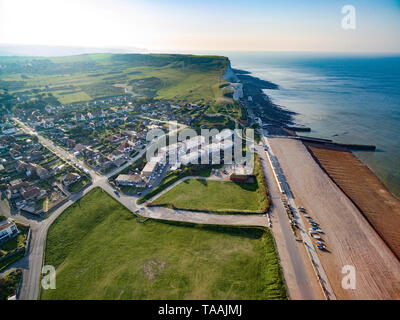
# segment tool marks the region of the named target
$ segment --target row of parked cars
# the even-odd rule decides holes
[[[318,223],[312,219],[312,218],[308,213],[306,209],[302,207],[299,207],[299,210],[307,220],[308,221],[310,225],[309,232],[310,236],[317,240],[317,248],[322,251],[326,251],[327,250],[326,245],[324,241],[321,236],[321,234],[325,234]]]

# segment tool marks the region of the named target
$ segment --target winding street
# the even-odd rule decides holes
[[[2,273],[7,273],[10,269],[21,268],[23,274],[22,283],[18,298],[20,300],[35,300],[39,298],[39,293],[41,273],[44,257],[45,243],[48,230],[52,223],[69,207],[93,189],[97,187],[101,188],[131,211],[135,212],[144,217],[159,219],[197,223],[213,224],[267,226],[267,218],[263,215],[221,215],[197,212],[197,213],[180,210],[173,210],[166,208],[149,208],[142,206],[136,204],[137,197],[120,194],[116,194],[114,189],[108,183],[108,178],[120,172],[140,158],[146,152],[150,145],[140,151],[135,157],[131,159],[124,165],[112,171],[105,175],[100,175],[88,167],[81,161],[77,159],[69,152],[57,146],[51,141],[45,138],[17,119],[12,119],[17,122],[25,132],[38,137],[39,142],[62,159],[77,167],[81,166],[88,171],[92,179],[92,184],[81,192],[71,195],[68,201],[54,211],[46,218],[42,220],[41,219],[30,215],[14,214],[8,211],[6,215],[31,226],[31,232],[28,251],[25,256],[13,264],[7,267]],[[182,129],[183,125],[181,127],[169,133],[170,135]]]

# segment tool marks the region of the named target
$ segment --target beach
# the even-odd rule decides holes
[[[390,192],[378,178],[373,173],[370,169],[349,152],[341,150],[332,150],[314,146],[308,144],[308,149],[321,166],[338,186],[358,208],[376,231],[388,245],[396,256],[400,259],[400,200]]]
[[[278,87],[268,82],[263,82],[241,70],[238,77],[243,84],[243,98],[241,102],[245,104],[251,117],[261,119],[263,127],[262,131],[269,137],[271,148],[281,166],[297,205],[306,208],[311,217],[318,222],[325,233],[323,237],[328,251],[316,250],[337,299],[400,299],[400,200],[390,192],[377,176],[348,149],[330,144],[311,143],[297,139],[297,134],[287,128],[296,125],[295,119],[296,114],[277,105],[264,93],[263,86]],[[355,267],[357,284],[355,290],[347,290],[342,287],[343,274],[341,269],[346,266]],[[304,223],[307,224],[306,218],[302,217]]]
[[[325,233],[324,238],[329,252],[317,251],[320,259],[338,299],[400,299],[400,263],[393,253],[353,203],[318,165],[302,142],[294,139],[280,138],[269,138],[272,150],[278,158],[296,201],[296,204],[307,209],[313,220],[318,222]],[[342,268],[347,265],[354,266],[356,273],[356,290],[344,290],[341,284],[343,279]],[[354,186],[358,186],[358,181],[353,181]]]

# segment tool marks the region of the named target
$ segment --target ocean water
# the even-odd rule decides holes
[[[249,71],[255,76],[279,84],[280,90],[265,90],[275,103],[298,114],[294,117],[296,122],[311,127],[312,131],[306,135],[331,139],[337,142],[368,144],[377,145],[377,152],[355,152],[356,156],[374,172],[395,195],[400,196],[400,56],[346,55],[332,54],[268,53],[225,53],[231,59],[232,67]]]

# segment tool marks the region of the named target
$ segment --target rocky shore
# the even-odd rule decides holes
[[[264,93],[264,89],[278,90],[279,89],[278,85],[268,81],[262,80],[256,77],[250,75],[250,73],[244,70],[232,69],[232,71],[243,86],[243,96],[240,102],[245,105],[249,114],[256,118],[260,118],[264,126],[268,127],[268,131],[272,133],[287,135],[287,131],[281,129],[285,127],[289,127],[294,125],[293,116],[297,114],[273,103],[269,97]]]

